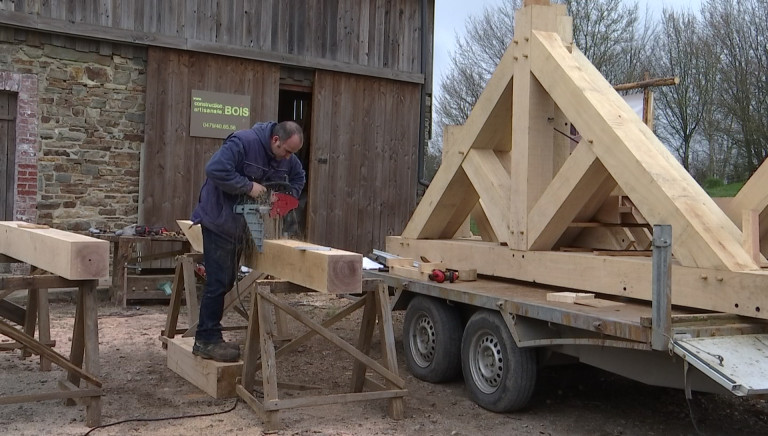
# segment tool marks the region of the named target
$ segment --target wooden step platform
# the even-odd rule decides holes
[[[242,374],[243,361],[230,363],[218,362],[201,358],[192,354],[192,350],[194,343],[194,337],[178,337],[166,340],[167,346],[167,366],[173,371],[213,397],[218,399],[227,398],[233,398],[237,396],[235,386],[236,378]]]

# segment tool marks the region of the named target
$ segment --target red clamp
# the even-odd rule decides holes
[[[450,283],[454,283],[455,281],[459,280],[459,276],[457,271],[448,270],[444,271],[438,269],[434,269],[428,276],[429,279],[438,283],[442,283],[446,281]]]

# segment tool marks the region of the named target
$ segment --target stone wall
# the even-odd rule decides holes
[[[89,228],[116,229],[136,223],[138,212],[140,153],[144,139],[144,125],[146,78],[146,50],[134,47],[124,50],[110,44],[17,31],[11,41],[0,42],[0,71],[35,78],[37,82],[36,123],[38,140],[36,158],[37,180],[36,222],[71,231],[83,231]],[[30,169],[19,166],[18,171]]]

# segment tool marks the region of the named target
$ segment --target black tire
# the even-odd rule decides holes
[[[407,308],[403,329],[403,346],[406,363],[410,372],[418,379],[434,383],[444,382],[456,379],[461,371],[461,362],[460,353],[462,329],[462,323],[460,314],[457,308],[430,297],[417,295],[410,302]]]
[[[471,399],[480,406],[488,410],[501,413],[514,411],[525,407],[533,394],[536,378],[536,356],[533,349],[522,349],[517,346],[506,324],[500,314],[486,310],[480,310],[472,316],[465,327],[461,346],[462,366],[465,383]]]

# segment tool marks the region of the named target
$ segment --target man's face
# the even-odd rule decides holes
[[[281,142],[278,136],[273,136],[271,140],[271,150],[277,160],[289,159],[291,155],[296,153],[302,148],[302,144],[298,135],[293,135],[287,140]]]

